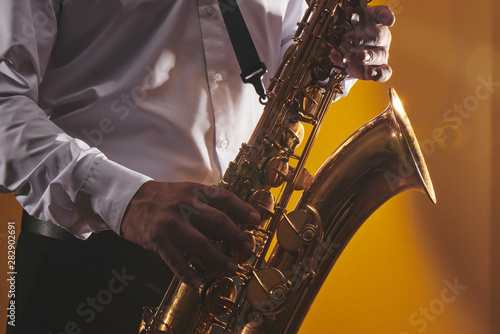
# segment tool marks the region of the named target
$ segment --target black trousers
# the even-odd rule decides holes
[[[54,239],[28,232],[22,231],[16,249],[16,288],[15,295],[12,299],[15,303],[15,326],[7,325],[7,334],[137,334],[144,306],[158,306],[172,278],[173,274],[158,256],[126,241],[110,231],[94,234],[86,241],[73,242]]]

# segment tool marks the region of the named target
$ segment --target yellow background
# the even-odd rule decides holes
[[[351,241],[333,269],[299,333],[372,334],[500,334],[500,321],[495,319],[500,310],[500,266],[495,256],[500,250],[500,195],[496,189],[500,184],[500,178],[493,172],[500,167],[500,158],[492,153],[500,149],[500,136],[494,131],[500,126],[500,87],[496,87],[487,98],[479,77],[500,83],[500,27],[494,26],[495,14],[500,12],[500,5],[491,0],[473,2],[442,0],[392,0],[371,2],[374,4],[388,4],[397,13],[397,21],[392,30],[393,38],[390,61],[394,73],[388,84],[358,83],[348,97],[335,104],[329,114],[309,163],[309,169],[314,171],[347,136],[367,121],[384,110],[388,103],[387,90],[389,86],[395,87],[403,101],[416,133],[420,140],[436,189],[438,204],[432,206],[424,194],[409,191],[392,199],[369,219]],[[15,221],[19,230],[20,209],[10,196],[0,196],[0,235],[1,247],[0,266],[5,273],[7,221]],[[446,116],[459,115],[447,110],[479,100],[468,117],[460,116],[460,124],[451,122]],[[0,273],[1,309],[6,308],[6,281]],[[455,296],[449,291],[447,282],[460,284],[461,289]],[[0,327],[3,332],[6,317],[0,316]]]
[[[499,177],[493,174],[500,167],[497,152],[500,147],[498,131],[500,106],[500,87],[499,54],[500,30],[494,22],[500,6],[491,0],[473,2],[442,0],[394,0],[371,2],[390,5],[397,15],[396,23],[392,29],[393,39],[390,61],[394,74],[386,84],[358,83],[347,98],[333,105],[322,131],[311,163],[318,164],[350,133],[383,110],[387,104],[387,88],[392,85],[401,97],[420,142],[428,144],[422,147],[436,189],[438,205],[431,205],[426,196],[418,192],[407,192],[392,199],[369,219],[356,234],[334,267],[301,330],[301,334],[317,333],[354,334],[493,334],[500,333],[499,312],[500,267],[498,259],[500,232],[500,216],[498,196]],[[473,110],[467,118],[461,116],[461,124],[445,119],[458,114],[446,111],[464,103]],[[499,84],[487,99],[484,87],[476,92],[481,83],[478,77],[490,78]],[[461,286],[459,294],[451,304],[443,300],[454,295],[445,290],[447,280]]]

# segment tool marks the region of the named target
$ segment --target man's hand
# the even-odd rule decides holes
[[[391,33],[389,27],[393,25],[395,21],[395,17],[392,11],[386,6],[368,6],[360,23],[354,31],[347,32],[343,37],[342,42],[342,48],[345,52],[345,56],[349,60],[348,69],[348,74],[352,77],[364,80],[371,80],[379,82],[385,82],[392,76],[392,70],[388,64],[389,51],[391,40]]]
[[[215,248],[208,238],[227,242],[237,252],[249,256],[253,248],[253,244],[249,239],[234,223],[231,218],[243,224],[256,223],[260,220],[260,216],[254,208],[230,192],[219,187],[184,182],[178,183],[172,183],[149,181],[144,184],[133,197],[125,214],[121,228],[122,236],[126,239],[142,246],[159,254],[180,280],[194,287],[199,286],[201,282],[199,277],[188,265],[182,250],[187,249],[209,266],[230,274],[234,274],[237,268],[237,263],[229,257]]]

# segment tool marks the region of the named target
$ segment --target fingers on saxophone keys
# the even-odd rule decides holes
[[[212,207],[207,206],[200,214],[193,217],[192,224],[194,226],[200,231],[208,237],[214,240],[221,240],[226,242],[230,245],[232,249],[246,256],[249,256],[253,248],[253,244],[248,238],[246,234],[223,212]]]
[[[347,32],[343,37],[343,42],[352,47],[365,47],[369,46],[374,47],[380,46],[389,47],[392,39],[392,35],[390,29],[386,26],[379,24],[374,25],[370,25],[359,28],[353,31]]]
[[[395,22],[395,15],[389,7],[382,5],[378,6],[369,6],[366,10],[364,19],[365,23],[370,23],[370,22],[382,24],[386,26],[393,26]]]
[[[189,266],[187,256],[197,258],[208,267],[214,268],[228,274],[234,274],[237,269],[237,263],[225,254],[217,249],[202,233],[189,225],[184,231],[180,232],[176,242],[171,243],[165,242],[160,245],[158,251],[161,257],[179,279],[190,286],[196,288],[201,284],[201,280],[197,273]]]
[[[199,287],[201,283],[201,279],[196,273],[193,269],[191,269],[184,255],[179,248],[172,244],[168,243],[164,243],[158,251],[158,253],[163,260],[177,277],[183,282],[188,285],[194,288]]]
[[[222,240],[228,242],[233,249],[245,255],[249,255],[254,246],[245,233],[243,233],[238,225],[242,226],[250,224],[254,225],[259,223],[261,218],[258,212],[249,204],[239,198],[234,194],[222,188],[216,187],[218,189],[213,189],[212,195],[203,207],[199,214],[193,217],[193,224],[210,237],[216,240]]]
[[[368,48],[364,49],[356,49],[348,54],[349,58],[348,72],[351,77],[366,80],[381,82],[387,81],[392,76],[392,69],[387,64],[388,52],[383,48]]]
[[[199,231],[195,230],[189,236],[191,239],[186,243],[189,253],[199,258],[201,262],[205,264],[209,267],[215,268],[227,274],[234,274],[237,269],[237,263],[228,256],[219,250]]]
[[[385,64],[378,66],[365,66],[365,80],[371,80],[377,82],[384,82],[388,80],[392,75],[392,68],[389,66]]]
[[[249,204],[237,197],[236,195],[229,191],[221,188],[217,187],[216,193],[210,201],[209,205],[210,205],[219,210],[227,213],[228,216],[232,217],[240,223],[243,224],[254,224],[259,223],[260,217],[257,211]]]
[[[383,47],[371,47],[373,48],[368,48],[362,49],[358,51],[360,53],[359,58],[362,64],[365,65],[382,65],[387,63],[388,61],[388,50]]]

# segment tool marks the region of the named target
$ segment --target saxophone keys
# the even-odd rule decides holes
[[[300,145],[303,141],[305,132],[304,127],[300,122],[297,121],[290,123],[287,127],[280,135],[279,141],[279,145],[283,148],[290,149],[294,149]]]
[[[351,24],[355,27],[358,26],[361,20],[360,15],[357,13],[353,13],[351,16],[350,20]]]
[[[330,75],[331,71],[333,67],[333,63],[330,59],[329,54],[328,55],[322,56],[318,58],[317,58],[315,63],[312,67],[312,74],[317,81],[324,81],[328,79]]]
[[[365,10],[367,7],[368,1],[366,0],[359,0],[359,7],[361,7],[361,9]]]
[[[289,165],[285,158],[281,157],[273,157],[265,162],[264,167],[262,170],[262,174],[264,183],[272,187],[279,187],[286,179],[289,172]]]
[[[291,253],[297,253],[304,246],[312,243],[318,235],[320,231],[320,219],[315,210],[312,207],[308,210],[295,210],[288,214],[284,214],[278,226],[277,237],[279,245],[285,250]]]
[[[150,332],[150,325],[152,322],[154,318],[154,316],[157,310],[157,308],[151,307],[144,307],[139,332],[141,334],[149,334]]]
[[[304,169],[301,169],[298,176],[297,175],[296,181],[294,185],[294,189],[295,191],[299,191],[307,189],[312,182],[313,178],[311,174],[307,169],[303,168]]]
[[[250,231],[246,231],[244,232],[248,237],[248,238],[252,240],[254,247],[249,255],[248,254],[244,254],[233,249],[231,249],[231,258],[237,262],[237,263],[242,264],[247,263],[250,258],[256,253],[257,249],[257,242],[255,237]]]
[[[303,109],[304,113],[312,117],[316,116],[318,106],[320,102],[323,95],[323,91],[318,85],[314,85],[306,88],[303,92],[304,99],[303,102]]]
[[[225,277],[221,277],[207,286],[204,290],[202,297],[204,304],[206,308],[209,313],[215,316],[220,316],[226,314],[229,309],[234,305],[236,297],[236,286],[234,282],[231,278]]]
[[[252,306],[257,309],[265,315],[271,315],[277,313],[281,308],[286,300],[289,293],[289,289],[285,283],[285,277],[277,268],[268,267],[253,273],[253,276],[248,283],[247,294],[247,299]]]
[[[252,193],[247,201],[250,204],[258,211],[261,216],[261,226],[268,217],[272,215],[274,211],[275,201],[274,197],[269,190],[265,189],[259,189]]]

